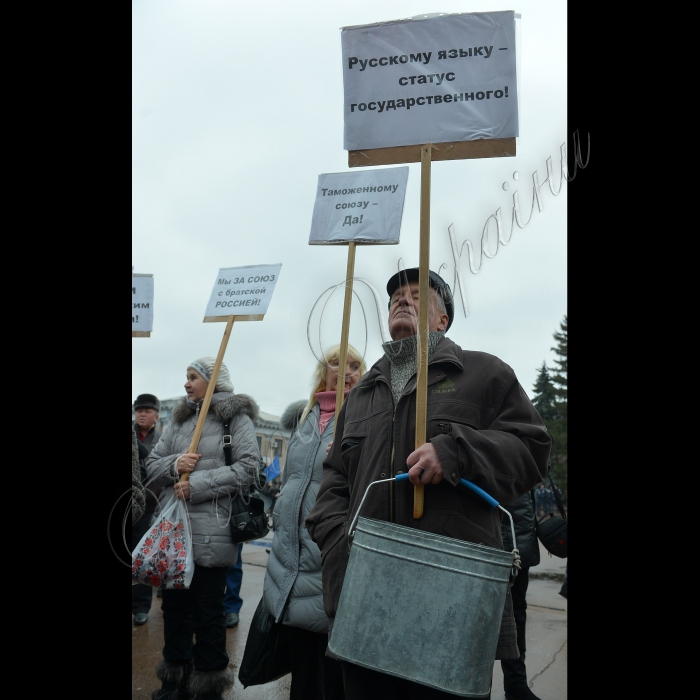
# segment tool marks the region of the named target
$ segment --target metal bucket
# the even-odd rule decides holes
[[[486,698],[490,693],[494,662],[510,574],[517,554],[374,519],[360,517],[353,536],[350,556],[328,647],[339,659],[467,698]]]

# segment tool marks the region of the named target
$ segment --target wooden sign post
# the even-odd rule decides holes
[[[220,269],[205,313],[204,322],[213,322],[226,321],[226,326],[205,395],[199,413],[193,436],[188,449],[189,453],[195,452],[199,443],[217,381],[220,369],[235,320],[242,321],[258,321],[263,320],[279,275],[281,265],[240,267]],[[257,311],[253,314],[234,314],[222,315],[222,310],[241,309],[245,308]],[[180,482],[189,480],[189,472],[180,476]]]
[[[348,256],[346,278],[341,338],[339,354],[338,377],[336,389],[336,401],[334,427],[334,433],[337,423],[338,417],[344,398],[344,380],[346,367],[351,305],[355,258],[355,241],[350,241],[348,245]]]
[[[426,442],[427,404],[427,370],[429,327],[429,291],[430,212],[431,156],[431,144],[421,147],[421,185],[420,218],[419,269],[419,297],[420,301],[418,325],[418,341],[415,450]],[[414,518],[421,518],[423,514],[424,496],[424,484],[414,485]]]

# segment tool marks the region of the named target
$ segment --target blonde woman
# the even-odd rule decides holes
[[[339,372],[339,346],[335,345],[325,350],[323,361],[318,362],[313,374],[310,399],[291,404],[284,413],[280,422],[284,428],[293,431],[288,447],[281,490],[273,511],[274,536],[267,565],[263,596],[265,608],[284,628],[291,660],[291,679],[290,700],[344,700],[342,677],[339,662],[325,655],[328,636],[329,621],[324,610],[321,573],[321,555],[317,545],[309,538],[304,521],[314,504],[323,473],[323,464],[327,445],[333,438],[336,389],[339,375],[344,375],[346,397],[367,369],[362,357],[354,347],[348,346],[345,373]]]

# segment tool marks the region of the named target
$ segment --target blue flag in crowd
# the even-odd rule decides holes
[[[268,467],[264,471],[268,482],[270,481],[280,474],[280,469],[279,456],[277,455]]]

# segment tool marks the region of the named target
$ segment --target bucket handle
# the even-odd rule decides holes
[[[520,569],[520,559],[519,552],[516,546],[514,523],[511,513],[500,505],[497,500],[475,484],[461,477],[460,483],[471,490],[478,495],[490,505],[495,508],[498,508],[509,517],[514,549],[513,548],[514,559],[513,565],[515,569]],[[369,490],[373,485],[392,481],[402,481],[410,479],[408,473],[403,473],[388,479],[384,479],[371,482],[368,486],[352,521],[348,535],[349,544],[352,544],[356,523],[362,506]]]

